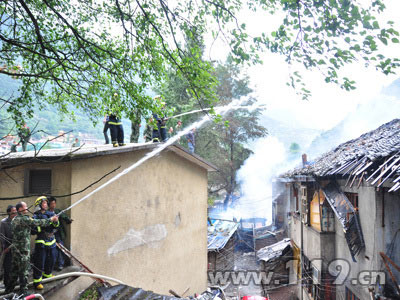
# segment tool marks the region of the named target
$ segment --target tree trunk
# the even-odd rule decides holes
[[[136,111],[132,117],[131,120],[131,129],[130,142],[133,143],[138,143],[140,133],[141,117],[141,113],[138,111]]]
[[[138,143],[140,131],[140,122],[139,124],[132,121],[131,124],[131,129],[130,142],[133,143]]]
[[[225,190],[227,190],[227,195],[224,201],[224,209],[226,210],[231,199],[232,199],[232,195],[235,189],[235,176],[234,161],[234,157],[233,153],[234,149],[234,144],[232,138],[232,133],[233,132],[229,131],[230,137],[230,178],[229,187]],[[231,202],[230,204],[232,205],[233,203]]]
[[[227,210],[229,203],[229,202],[231,198],[231,192],[228,188],[226,196],[224,200],[224,210]]]

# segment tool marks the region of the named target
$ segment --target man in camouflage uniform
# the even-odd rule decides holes
[[[146,124],[145,130],[144,130],[143,134],[144,142],[147,142],[152,141],[153,124],[153,120],[151,117]]]
[[[30,129],[26,124],[19,130],[18,135],[20,138],[21,143],[22,147],[22,151],[26,151],[27,149],[27,145],[29,142],[31,135]]]
[[[14,289],[17,283],[17,279],[19,278],[20,288],[20,293],[24,295],[27,291],[27,289],[30,261],[30,242],[31,226],[49,226],[53,222],[58,222],[58,216],[54,216],[49,219],[34,219],[26,214],[28,214],[27,206],[25,202],[20,202],[15,206],[19,214],[12,220],[11,224],[13,237],[12,250],[12,269],[10,279],[10,284],[5,293],[11,293]]]
[[[6,288],[9,284],[9,278],[10,278],[12,258],[11,249],[12,238],[11,225],[12,219],[17,215],[17,211],[15,205],[9,205],[7,208],[8,217],[3,219],[0,226],[0,237],[2,249],[4,257],[3,265],[4,273],[4,284]]]

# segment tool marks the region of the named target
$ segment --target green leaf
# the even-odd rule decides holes
[[[383,44],[387,45],[388,43],[387,39],[383,37],[378,38],[380,39]]]

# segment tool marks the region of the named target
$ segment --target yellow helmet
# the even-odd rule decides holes
[[[35,206],[37,206],[41,205],[42,201],[45,200],[47,201],[48,200],[46,196],[42,196],[38,197],[35,201]]]

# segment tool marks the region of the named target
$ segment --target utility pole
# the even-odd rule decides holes
[[[298,190],[300,191],[300,216],[300,255],[299,261],[300,265],[300,300],[303,300],[303,276],[302,272],[303,268],[303,202],[301,186]],[[299,197],[299,192],[298,195]]]

